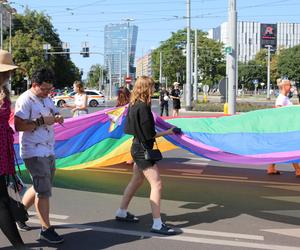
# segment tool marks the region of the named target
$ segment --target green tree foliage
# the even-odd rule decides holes
[[[163,76],[168,78],[168,83],[171,83],[177,80],[176,73],[180,73],[180,80],[183,84],[185,82],[186,68],[186,58],[183,52],[186,44],[186,30],[179,30],[176,32],[172,33],[171,37],[165,41],[162,42],[159,48],[155,49],[152,54],[154,77],[157,81],[159,77],[160,52],[162,52],[163,62],[162,69],[163,67]],[[202,79],[198,81],[200,82],[211,85],[216,83],[225,76],[225,66],[224,55],[222,52],[222,44],[207,38],[205,33],[201,31],[198,31],[198,72],[200,72]],[[194,43],[194,33],[192,30],[191,35],[191,42]]]
[[[15,63],[21,66],[26,72],[27,76],[31,77],[33,71],[41,67],[48,67],[54,69],[56,76],[56,87],[71,86],[74,81],[80,79],[79,69],[75,66],[73,62],[64,55],[51,55],[48,60],[46,60],[43,48],[43,44],[47,43],[50,44],[54,51],[62,51],[61,43],[62,43],[58,35],[52,25],[49,17],[41,13],[27,9],[23,15],[15,15],[13,20],[12,39],[12,52]],[[17,71],[13,80],[13,88],[20,88],[24,87],[22,81],[24,77],[24,72]],[[8,48],[9,41],[7,36],[5,43]]]
[[[259,80],[260,84],[262,82],[266,84],[267,82],[267,49],[262,49],[256,54],[255,59],[249,61],[249,62],[245,63],[239,62],[238,73],[239,84],[244,84],[244,88],[245,87],[249,89],[254,89],[254,86],[252,81],[255,79]],[[279,77],[277,65],[278,59],[278,54],[274,53],[271,53],[270,70],[271,83],[275,83],[277,78]]]
[[[295,46],[295,47],[287,49],[281,51],[278,58],[278,70],[279,76],[285,76],[292,80],[297,81],[295,82],[300,82],[300,45]]]
[[[88,74],[87,82],[87,86],[90,88],[94,88],[98,89],[99,85],[99,82],[101,79],[101,75],[103,71],[103,77],[102,79],[105,79],[106,75],[106,71],[102,65],[98,64],[94,65],[92,65]]]

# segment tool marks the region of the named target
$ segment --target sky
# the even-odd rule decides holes
[[[186,27],[186,0],[86,0],[82,1],[78,0],[16,0],[11,2],[11,6],[17,9],[18,13],[22,13],[27,5],[29,9],[43,12],[51,17],[51,21],[62,41],[69,43],[71,52],[80,52],[82,42],[88,42],[91,52],[104,52],[104,25],[111,23],[122,23],[124,19],[130,18],[135,20],[131,22],[139,27],[138,34],[136,55],[136,59],[140,57],[151,49],[158,47],[161,41],[168,39],[171,35],[171,33]],[[299,12],[300,0],[237,0],[238,21],[254,21],[266,23],[287,22],[291,22],[300,23],[300,16]],[[191,27],[205,31],[218,26],[223,22],[227,21],[228,17],[228,0],[191,0]],[[83,70],[85,77],[91,66],[98,63],[103,64],[103,56],[96,54],[92,55],[88,58],[84,58],[80,55],[72,54],[71,58],[78,68]]]

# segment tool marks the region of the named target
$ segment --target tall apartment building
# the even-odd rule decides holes
[[[280,48],[289,48],[294,46],[300,44],[300,24],[296,23],[284,23],[268,24],[256,22],[243,21],[239,21],[237,25],[237,32],[238,60],[244,62],[254,59],[256,54],[263,48],[265,48],[265,44],[272,44],[273,50],[276,50]],[[219,26],[208,31],[208,37],[210,38],[224,43],[225,47],[228,43],[228,31],[227,33],[228,25],[226,21]]]
[[[111,69],[112,79],[112,83],[119,83],[121,78],[123,82],[127,74],[127,69],[128,55],[129,53],[129,63],[130,75],[133,79],[135,76],[135,70],[134,66],[138,28],[136,25],[128,25],[126,22],[121,24],[109,24],[105,26],[104,33],[104,60],[105,66],[107,70]],[[129,44],[128,41],[128,36],[129,38]]]
[[[136,77],[143,76],[152,76],[152,56],[151,58],[152,53],[151,50],[150,52],[141,57],[137,59],[136,64]]]

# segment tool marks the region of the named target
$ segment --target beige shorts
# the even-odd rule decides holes
[[[31,176],[31,177],[33,184],[34,189],[36,193],[39,198],[51,197],[52,193],[52,187],[55,171],[56,170],[55,165],[55,156],[51,155],[52,156],[44,157],[35,157],[24,159],[25,165]]]

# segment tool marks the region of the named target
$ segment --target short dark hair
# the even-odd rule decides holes
[[[32,77],[32,82],[37,84],[40,85],[44,83],[54,84],[55,79],[54,75],[54,71],[52,69],[46,68],[40,68],[33,72]]]

